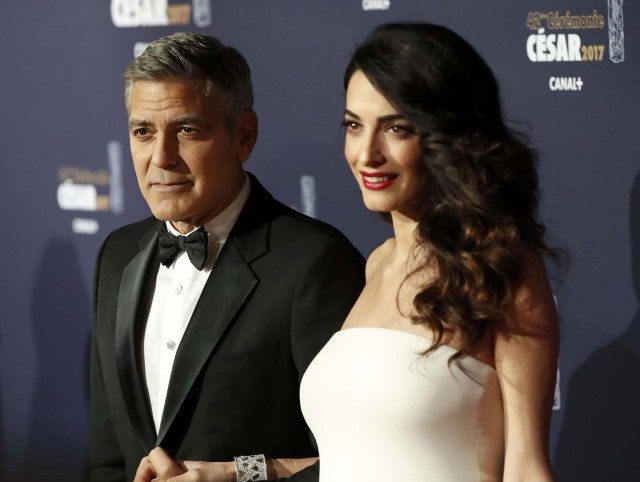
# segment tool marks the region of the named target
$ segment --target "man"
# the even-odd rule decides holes
[[[141,192],[154,217],[117,230],[107,238],[98,256],[95,281],[95,322],[91,359],[92,427],[90,481],[132,481],[141,460],[157,445],[177,460],[233,461],[236,456],[303,458],[317,455],[299,407],[298,392],[300,379],[311,360],[345,318],[364,283],[363,258],[335,228],[306,217],[275,201],[253,176],[244,173],[243,164],[252,151],[257,134],[249,67],[237,50],[222,45],[217,39],[193,33],[179,33],[156,41],[125,70],[126,96],[132,158]]]

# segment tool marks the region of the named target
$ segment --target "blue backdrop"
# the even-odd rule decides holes
[[[33,0],[2,0],[0,7],[0,109],[1,173],[0,203],[5,222],[0,259],[3,280],[0,292],[0,481],[80,481],[84,477],[87,454],[88,411],[87,360],[91,320],[93,263],[100,244],[110,230],[148,215],[148,210],[139,194],[130,161],[121,75],[128,62],[150,41],[179,30],[196,30],[219,37],[245,54],[252,68],[260,126],[259,144],[247,165],[278,198],[339,227],[366,255],[391,233],[385,225],[365,210],[342,155],[341,116],[343,108],[342,73],[353,47],[377,24],[394,20],[425,20],[449,26],[467,38],[484,55],[501,82],[506,116],[529,134],[540,153],[541,211],[553,244],[569,251],[572,262],[556,294],[563,325],[559,389],[552,424],[552,460],[559,481],[638,481],[640,470],[640,300],[640,134],[637,116],[640,109],[640,47],[637,3],[614,0],[449,0],[123,0],[38,2]]]

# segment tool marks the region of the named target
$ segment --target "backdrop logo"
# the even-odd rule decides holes
[[[314,177],[310,175],[302,175],[299,180],[300,196],[299,204],[295,202],[289,204],[290,207],[306,215],[314,218],[317,216],[316,203],[316,181]]]
[[[622,0],[607,0],[607,13],[594,9],[589,12],[557,11],[544,12],[532,11],[527,14],[526,25],[530,32],[526,38],[525,49],[527,57],[531,62],[546,64],[568,63],[575,72],[567,72],[560,76],[554,74],[549,77],[548,86],[551,91],[582,91],[588,82],[576,71],[581,62],[600,63],[606,61],[607,45],[609,50],[608,57],[612,62],[617,63],[624,61],[624,41]]]
[[[134,46],[134,50],[133,54],[135,58],[139,57],[146,49],[149,44],[148,42],[136,42]]]
[[[211,7],[210,0],[193,0],[193,22],[197,27],[202,28],[206,27],[210,25],[212,20],[211,15]]]
[[[554,392],[553,403],[552,410],[561,410],[561,400],[560,375],[560,367],[558,361],[557,369],[555,387]],[[554,293],[553,297],[556,311],[558,307],[557,302],[557,297]]]
[[[303,175],[300,179],[301,203],[303,213],[314,218],[316,217],[316,182],[314,177],[309,175]]]
[[[555,91],[581,91],[584,83],[581,77],[560,77],[552,76],[549,80],[549,86],[550,90]]]
[[[550,62],[599,61],[603,59],[605,46],[603,44],[597,45],[583,45],[581,36],[577,33],[564,33],[560,31],[591,30],[603,29],[605,25],[605,18],[594,9],[589,15],[574,15],[569,11],[562,15],[558,11],[546,13],[538,12],[530,12],[527,17],[527,28],[538,31],[529,35],[526,44],[526,50],[529,60],[533,62]]]
[[[211,9],[210,0],[195,0],[185,3],[175,3],[168,0],[111,0],[111,16],[113,24],[119,28],[179,25],[183,26],[191,24],[191,18],[196,26],[202,28],[211,25]]]
[[[107,144],[108,164],[109,168],[98,170],[68,166],[62,166],[58,171],[59,184],[57,190],[57,202],[60,209],[67,211],[102,212],[110,212],[117,214],[124,212],[124,191],[122,171],[123,162],[121,144],[117,141],[112,141]],[[72,220],[73,232],[94,233],[98,230],[97,220],[77,218]]]
[[[61,181],[57,190],[57,199],[59,207],[63,210],[82,211],[107,211],[110,207],[109,196],[105,194],[99,194],[98,190],[109,183],[109,175],[106,170],[94,171],[88,169],[63,166],[59,169],[58,176]]]
[[[557,371],[555,387],[554,391],[553,404],[552,409],[557,411],[561,409],[562,402],[561,398],[560,381],[560,370],[558,365]]]
[[[623,13],[622,8],[623,0],[608,0],[608,15],[609,37],[609,57],[612,62],[617,63],[624,61],[624,46]]]
[[[362,8],[364,11],[379,10],[389,10],[391,4],[390,0],[362,0]]]
[[[109,187],[109,195],[111,211],[116,214],[120,214],[124,212],[124,184],[122,172],[123,161],[121,144],[117,141],[110,141],[107,145],[108,160],[110,172]]]

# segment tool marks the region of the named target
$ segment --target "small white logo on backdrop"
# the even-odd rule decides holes
[[[362,0],[362,8],[364,11],[379,10],[389,10],[391,2],[390,0]]]
[[[302,212],[307,215],[314,218],[316,217],[316,186],[315,177],[308,175],[303,175],[300,179],[301,201]]]

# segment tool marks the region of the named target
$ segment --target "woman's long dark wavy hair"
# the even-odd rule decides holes
[[[534,252],[556,258],[555,252],[544,241],[545,228],[537,221],[538,189],[535,152],[505,125],[501,110],[498,84],[490,68],[470,44],[446,27],[423,23],[395,23],[377,27],[356,50],[345,72],[344,83],[345,91],[353,74],[361,70],[375,88],[418,129],[421,136],[422,167],[427,175],[416,233],[418,244],[427,255],[420,267],[408,277],[432,268],[438,274],[415,295],[413,322],[428,325],[434,332],[433,350],[441,343],[446,329],[462,335],[460,351],[450,360],[455,360],[464,354],[488,332],[522,333],[522,329],[509,319],[508,308],[521,275],[524,253]]]

